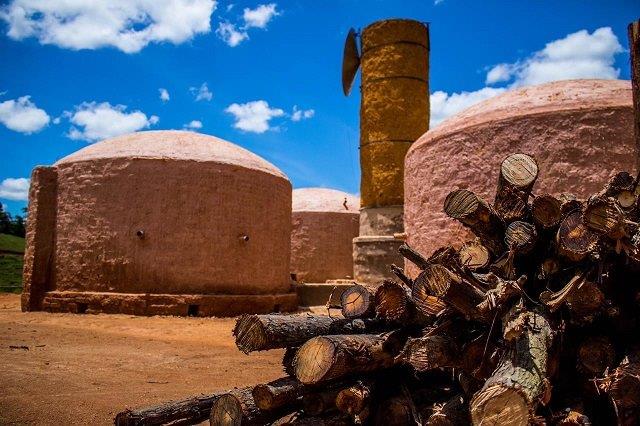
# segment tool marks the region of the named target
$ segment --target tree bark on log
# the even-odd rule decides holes
[[[460,347],[457,342],[453,337],[443,334],[409,339],[400,353],[396,358],[396,361],[411,365],[415,371],[423,372],[439,368],[450,367],[454,368],[460,366]]]
[[[533,198],[531,210],[534,223],[542,230],[548,230],[556,228],[559,224],[562,218],[561,208],[562,204],[559,199],[549,194],[546,194]]]
[[[413,285],[413,280],[411,279],[406,275],[405,274],[403,269],[394,264],[392,264],[390,268],[392,272],[399,279],[410,289]]]
[[[506,317],[505,338],[513,343],[513,347],[503,355],[496,369],[480,391],[475,394],[471,402],[471,417],[474,425],[516,425],[527,426],[534,415],[537,406],[541,401],[546,403],[550,389],[548,380],[546,376],[548,352],[552,344],[553,334],[551,327],[546,317],[536,312],[522,311],[515,307]]]
[[[196,424],[204,421],[208,419],[210,415],[212,405],[224,392],[207,395],[196,396],[182,400],[151,406],[133,410],[126,410],[116,415],[113,423],[117,426],[152,426],[170,424]]]
[[[255,402],[256,406],[262,410],[271,410],[288,405],[294,404],[296,400],[300,398],[307,390],[304,385],[294,378],[290,377],[284,377],[268,383],[256,385],[252,391],[252,395]]]
[[[363,424],[366,420],[370,411],[369,405],[373,394],[375,383],[373,380],[361,380],[355,384],[339,392],[335,401],[337,408],[342,412],[350,416],[356,424]]]
[[[360,285],[353,285],[344,291],[341,296],[341,304],[343,316],[348,319],[363,318],[367,318],[373,316],[375,313],[375,305],[374,300],[375,290],[366,286]]]
[[[300,416],[290,421],[281,424],[281,426],[346,426],[350,426],[351,423],[348,417],[342,414],[330,414],[332,415],[321,416],[323,417],[313,416]]]
[[[312,416],[319,416],[326,412],[329,412],[336,409],[336,398],[339,392],[345,388],[345,384],[333,384],[322,389],[318,389],[313,392],[310,392],[303,396],[302,403],[305,414]]]
[[[613,363],[616,355],[615,348],[611,340],[605,336],[590,336],[582,341],[578,348],[577,355],[578,371],[589,377],[597,377],[604,373],[609,368],[613,367]]]
[[[463,244],[458,253],[461,265],[472,271],[479,271],[485,269],[490,265],[491,259],[491,255],[488,249],[478,240],[470,241]]]
[[[505,243],[508,249],[519,255],[531,252],[537,241],[537,232],[535,226],[529,223],[521,221],[514,221],[510,223],[505,232]]]
[[[585,225],[592,230],[598,233],[606,235],[613,239],[619,239],[626,236],[626,218],[624,213],[618,205],[610,198],[593,199],[588,202],[583,215],[583,220]]]
[[[434,411],[424,424],[426,426],[464,426],[469,425],[471,420],[470,417],[469,407],[463,395],[456,395],[441,405],[435,408]]]
[[[405,243],[400,246],[398,250],[401,255],[406,259],[410,261],[414,264],[421,269],[425,268],[431,263],[419,253],[408,245]]]
[[[528,214],[528,198],[538,175],[538,165],[534,158],[525,154],[517,153],[509,156],[502,162],[500,172],[498,186],[494,206],[495,210],[505,223],[509,223],[516,220],[524,220]]]
[[[372,320],[353,320],[334,318],[323,315],[289,315],[270,314],[266,315],[244,315],[238,319],[233,331],[238,348],[245,353],[279,348],[300,346],[309,339],[318,335],[337,334],[348,334],[365,333],[369,327],[372,332],[379,331],[379,322]]]
[[[295,375],[303,384],[313,384],[347,376],[351,374],[368,372],[388,368],[394,365],[394,359],[401,349],[406,339],[398,333],[393,332],[380,335],[339,335],[315,337],[304,344],[298,351],[294,360]]]
[[[411,292],[409,288],[402,284],[389,280],[385,280],[377,289],[374,297],[376,316],[389,322],[400,323],[410,320],[414,315],[415,310],[411,298]]]
[[[273,410],[261,410],[256,405],[252,395],[252,387],[247,388],[237,389],[222,395],[213,403],[210,416],[210,426],[261,426],[275,421],[298,408],[297,405],[283,407]]]
[[[598,240],[598,234],[593,231],[584,225],[581,211],[574,211],[564,218],[559,227],[556,238],[557,248],[559,254],[574,262],[578,262],[584,259],[590,253],[595,250]]]
[[[447,215],[459,221],[471,230],[492,253],[496,257],[501,255],[505,250],[502,239],[504,234],[504,222],[493,209],[491,206],[471,191],[461,189],[450,192],[444,201],[444,210]]]

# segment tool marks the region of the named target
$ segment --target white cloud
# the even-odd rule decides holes
[[[234,8],[234,4],[228,4],[226,7],[226,11],[228,12],[232,10]]]
[[[40,131],[49,123],[50,119],[49,115],[42,109],[38,108],[34,103],[30,101],[30,96],[24,96],[14,100],[8,100],[0,103],[0,122],[11,130],[23,133],[28,134]]]
[[[207,101],[211,101],[213,97],[213,93],[209,91],[207,83],[205,81],[199,88],[195,87],[190,87],[189,91],[195,96],[195,100],[197,101],[201,101],[203,100]]]
[[[204,126],[203,125],[201,121],[197,120],[193,120],[183,126],[184,128],[193,130],[200,129]]]
[[[73,125],[70,129],[68,135],[71,139],[82,140],[92,142],[136,131],[157,124],[159,120],[158,116],[153,115],[149,117],[141,111],[126,112],[126,106],[122,105],[117,105],[113,106],[106,102],[101,103],[91,102],[89,103],[85,102],[78,106],[74,112],[66,112],[65,114]]]
[[[248,132],[263,133],[271,128],[269,122],[272,118],[284,116],[284,110],[277,108],[270,108],[268,103],[263,100],[258,100],[241,104],[233,103],[225,109],[225,112],[232,114],[235,118],[234,128]]]
[[[231,47],[235,47],[245,40],[248,40],[249,37],[247,32],[242,30],[238,30],[234,24],[227,22],[220,22],[218,28],[216,29],[216,33],[220,39],[222,39],[225,43]]]
[[[28,178],[5,178],[0,184],[0,198],[12,200],[18,200],[22,201],[28,199],[28,194],[30,182]]]
[[[276,5],[274,2],[269,4],[264,4],[260,5],[254,9],[245,8],[243,11],[243,19],[245,23],[245,28],[265,28],[271,19],[279,14],[276,10]]]
[[[448,117],[457,113],[479,102],[504,92],[507,89],[501,88],[494,88],[486,87],[477,91],[469,92],[464,92],[448,94],[442,91],[436,91],[430,96],[431,112],[430,126],[434,127]]]
[[[510,64],[499,64],[493,67],[487,74],[487,84],[513,80],[510,87],[516,87],[540,84],[553,81],[570,79],[589,78],[614,79],[619,77],[621,71],[614,67],[615,55],[623,51],[622,47],[617,38],[610,27],[602,27],[590,34],[586,29],[570,34],[563,38],[547,43],[543,49],[536,52],[526,59]]]
[[[214,0],[73,0],[15,0],[0,8],[0,19],[8,24],[8,36],[16,41],[35,36],[41,44],[50,44],[75,50],[114,47],[126,53],[138,52],[150,43],[167,42],[179,44],[191,39],[196,35],[210,32],[210,18],[218,3]]]
[[[170,100],[170,96],[168,91],[164,88],[159,88],[159,98],[160,98],[162,102],[167,102]]]
[[[610,27],[602,27],[590,34],[586,29],[568,35],[563,38],[547,43],[543,49],[534,53],[527,58],[513,63],[503,63],[493,66],[486,74],[486,84],[506,83],[506,87],[485,87],[476,91],[447,94],[441,91],[434,92],[431,96],[431,126],[434,127],[446,118],[479,102],[499,94],[508,89],[568,79],[590,78],[613,79],[619,77],[620,71],[614,67],[614,56],[624,50]]]
[[[315,115],[315,111],[313,109],[305,110],[301,110],[295,105],[294,105],[292,114],[291,115],[291,120],[295,122],[301,121],[303,119],[307,119],[311,118]]]
[[[434,0],[434,5],[438,5],[444,2],[444,0]]]

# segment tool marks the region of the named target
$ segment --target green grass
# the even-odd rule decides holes
[[[9,292],[20,293],[22,288],[22,276],[23,258],[21,255],[5,254],[0,254],[0,292]]]
[[[20,237],[15,236],[6,234],[0,234],[0,251],[10,251],[14,252],[23,253],[25,248],[25,239]]]

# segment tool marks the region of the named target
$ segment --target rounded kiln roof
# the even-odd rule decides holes
[[[411,151],[441,136],[450,134],[460,130],[490,122],[506,120],[515,117],[561,111],[580,110],[619,107],[632,107],[632,100],[631,83],[627,80],[607,80],[582,79],[558,81],[509,91],[479,103],[451,117],[438,126],[424,134],[411,148]]]
[[[139,158],[185,160],[204,162],[211,162],[235,165],[272,174],[287,179],[286,175],[273,165],[257,155],[245,149],[227,141],[208,135],[186,131],[162,130],[164,131],[145,131],[119,136],[90,145],[58,161],[54,165],[60,165],[101,159],[124,158]]]
[[[292,195],[292,210],[295,212],[303,211],[324,212],[333,212],[359,214],[360,201],[358,197],[338,190],[322,188],[303,188],[293,190]],[[346,197],[347,201],[347,208],[343,205]]]

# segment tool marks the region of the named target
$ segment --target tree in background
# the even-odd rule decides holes
[[[26,233],[26,223],[24,217],[20,215],[16,215],[14,219],[10,213],[4,210],[4,206],[0,203],[0,234],[8,234],[18,236],[24,238]],[[26,208],[22,210],[26,215]]]
[[[0,233],[11,234],[12,220],[10,213],[6,212],[5,213],[4,207],[0,202]]]

